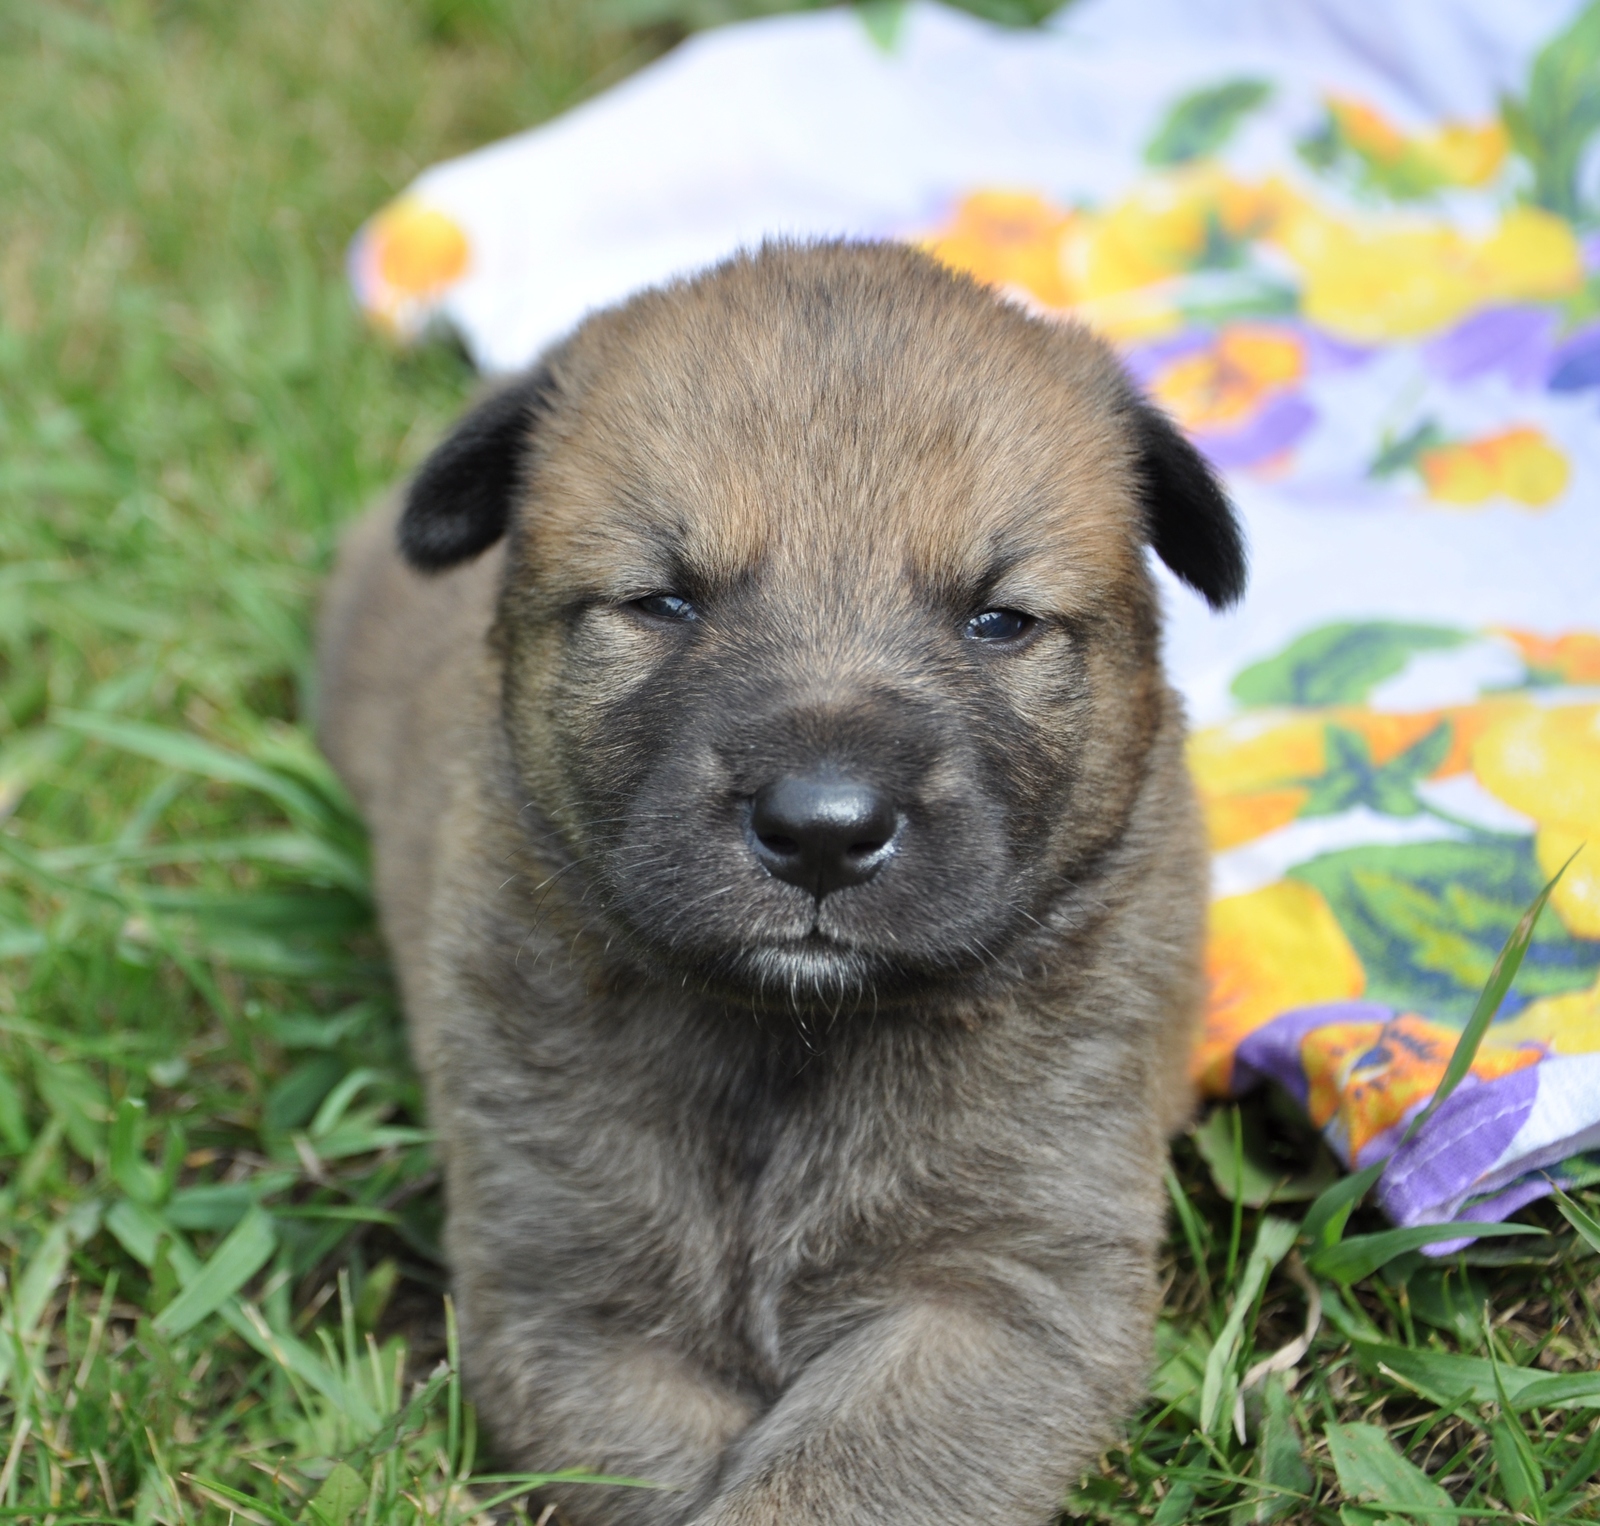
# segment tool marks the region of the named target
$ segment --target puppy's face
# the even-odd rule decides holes
[[[512,541],[497,633],[505,656],[507,730],[528,797],[563,844],[588,912],[643,964],[744,1000],[807,1007],[881,1000],[1000,963],[1123,827],[1163,705],[1145,544],[1197,547],[1178,570],[1219,601],[1235,593],[1242,569],[1232,517],[1197,457],[1129,391],[1103,347],[1082,333],[1039,323],[904,249],[834,248],[768,251],[590,320],[538,374],[483,407],[418,477],[401,536],[414,561],[437,567],[495,538],[482,506],[499,498]],[[1163,506],[1183,517],[1163,544]]]

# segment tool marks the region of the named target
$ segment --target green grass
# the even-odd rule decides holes
[[[574,0],[275,0],[250,7],[217,0],[0,0],[0,811],[0,1518],[34,1521],[459,1521],[520,1482],[486,1478],[450,1361],[435,1175],[367,897],[362,833],[305,736],[310,611],[338,526],[415,462],[471,389],[469,371],[448,348],[399,355],[363,330],[349,308],[341,257],[356,224],[426,164],[544,117],[652,56],[694,8],[657,6],[637,32]],[[1180,1143],[1158,1391],[1071,1506],[1103,1521],[1420,1519],[1600,1517],[1597,1386],[1551,1379],[1600,1367],[1600,1262],[1580,1233],[1595,1200],[1525,1214],[1552,1237],[1483,1242],[1473,1264],[1427,1265],[1413,1252],[1343,1284],[1377,1222],[1359,1209],[1336,1249],[1295,1235],[1300,1207],[1239,1202],[1313,1158],[1314,1142],[1265,1101]],[[1233,1393],[1257,1359],[1303,1334],[1311,1287],[1323,1313],[1292,1388],[1280,1373],[1249,1387],[1237,1436]]]

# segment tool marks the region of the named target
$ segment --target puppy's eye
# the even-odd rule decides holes
[[[967,639],[986,642],[1007,642],[1016,640],[1030,631],[1036,623],[1033,618],[1019,611],[1004,608],[985,610],[966,621],[963,633]]]
[[[673,594],[654,594],[632,601],[630,607],[651,619],[683,623],[697,619],[697,610],[688,600]]]

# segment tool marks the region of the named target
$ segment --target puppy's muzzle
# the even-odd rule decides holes
[[[867,784],[824,775],[787,776],[763,786],[752,799],[748,837],[754,854],[772,876],[810,891],[819,902],[832,891],[865,883],[894,855],[901,817],[889,795]]]

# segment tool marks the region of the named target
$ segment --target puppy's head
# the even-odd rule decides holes
[[[642,964],[744,1000],[813,1006],[887,997],[991,967],[1032,930],[1123,829],[1163,713],[1155,596],[1143,555],[1147,543],[1216,606],[1237,598],[1245,574],[1239,533],[1226,500],[1193,448],[1131,389],[1105,347],[1081,329],[1038,321],[904,247],[772,247],[591,318],[536,371],[478,407],[417,475],[401,525],[402,548],[421,569],[444,568],[510,536],[497,633],[506,664],[505,721],[525,793],[562,842],[589,909]]]

